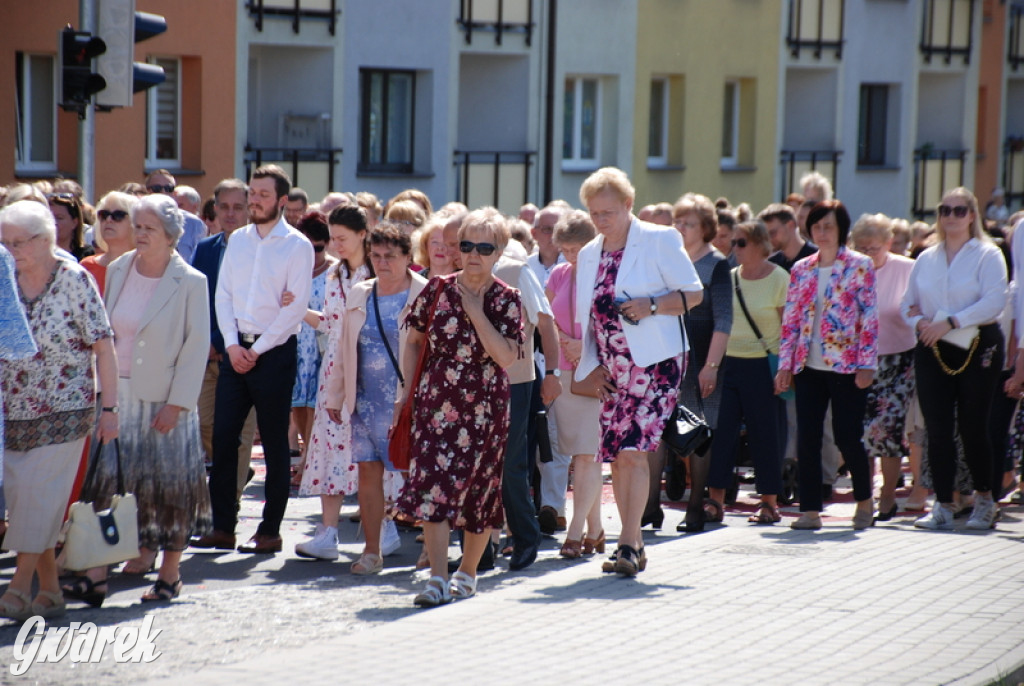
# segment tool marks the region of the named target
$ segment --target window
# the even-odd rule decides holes
[[[414,128],[416,73],[411,71],[392,71],[364,69],[361,73],[361,109],[362,123],[359,167],[361,171],[413,173]]]
[[[151,61],[164,69],[165,81],[147,91],[147,155],[146,166],[151,167],[180,167],[181,151],[181,61],[176,58],[156,58]]]
[[[725,166],[733,166],[738,164],[739,158],[740,132],[740,84],[736,81],[726,81],[724,91],[724,101],[722,131],[721,164]]]
[[[51,171],[56,169],[56,132],[55,57],[48,55],[30,55],[18,52],[16,56],[16,170],[29,172],[43,170]]]
[[[656,78],[651,81],[648,141],[648,165],[664,165],[668,163],[669,129],[669,100],[670,86],[668,78]]]
[[[886,163],[889,87],[885,85],[869,84],[862,84],[860,90],[860,99],[857,164],[861,166],[880,166]]]
[[[572,77],[565,80],[563,124],[563,166],[586,168],[596,166],[599,158],[599,123],[598,114],[600,107],[600,81],[594,78]]]

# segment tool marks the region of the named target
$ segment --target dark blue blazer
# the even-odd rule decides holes
[[[215,309],[215,296],[220,268],[227,241],[224,233],[218,233],[200,241],[196,247],[192,262],[193,267],[204,274],[207,278],[211,323],[210,327],[212,344],[219,353],[224,354],[225,350],[223,338],[218,326]]]

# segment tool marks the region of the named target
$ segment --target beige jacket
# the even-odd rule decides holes
[[[358,338],[367,316],[367,301],[371,297],[372,287],[377,279],[369,279],[355,284],[348,295],[337,357],[339,363],[335,365],[327,379],[325,408],[343,410],[343,416],[349,417],[354,412],[356,399],[358,359]],[[412,281],[407,300],[399,315],[399,340],[398,349],[391,351],[398,356],[399,368],[403,368],[403,357],[408,336],[408,327],[404,326],[404,322],[415,300],[428,282],[416,272],[411,272]]]
[[[190,410],[196,407],[210,347],[210,317],[206,277],[186,263],[178,254],[174,253],[141,318],[133,347],[131,383],[132,392],[141,400],[174,405]],[[105,301],[108,312],[112,312],[124,287],[135,257],[135,251],[130,251],[109,265],[106,276]]]

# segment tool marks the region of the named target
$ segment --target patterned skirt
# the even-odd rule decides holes
[[[196,410],[180,412],[177,425],[168,434],[162,434],[151,428],[151,423],[164,404],[143,401],[133,396],[128,379],[119,379],[119,429],[120,459],[126,492],[134,493],[138,503],[139,546],[154,550],[183,550],[188,546],[190,536],[207,534],[212,528],[212,515]],[[117,460],[114,445],[111,441],[99,453],[97,467],[83,486],[80,500],[95,502],[97,509],[107,508],[112,495],[117,492]]]
[[[864,426],[864,441],[869,457],[900,457],[907,454],[908,447],[905,442],[907,412],[915,391],[914,354],[912,350],[878,357],[878,366],[874,381],[868,390]]]

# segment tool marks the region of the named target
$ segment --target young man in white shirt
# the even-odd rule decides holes
[[[240,552],[273,553],[281,550],[280,526],[287,505],[290,483],[290,455],[287,435],[292,389],[296,372],[296,336],[310,296],[314,254],[310,241],[286,223],[282,213],[291,185],[289,176],[277,165],[258,167],[251,178],[248,200],[250,224],[236,230],[226,248],[220,270],[215,300],[218,323],[226,350],[217,384],[213,440],[213,462],[209,484],[213,516],[214,532],[193,541],[195,547],[233,549],[237,522],[236,483],[239,438],[250,409],[255,406],[267,470],[263,520],[247,545],[237,547]],[[281,306],[281,294],[287,290],[294,294],[294,299],[288,306]]]

